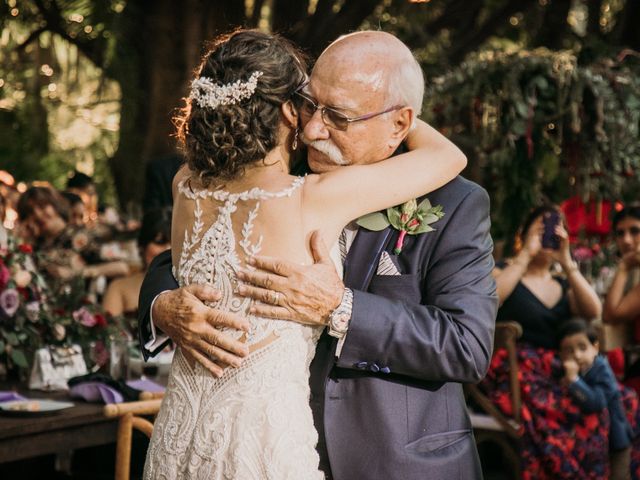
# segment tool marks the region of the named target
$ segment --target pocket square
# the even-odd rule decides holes
[[[380,276],[401,275],[401,274],[397,266],[396,266],[387,251],[383,251],[378,266],[376,274]]]

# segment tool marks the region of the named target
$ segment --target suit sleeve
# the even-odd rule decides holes
[[[608,365],[601,357],[597,357],[595,363],[586,375],[580,377],[569,386],[569,391],[574,399],[585,413],[591,413],[600,411],[606,407],[610,399],[617,395],[617,382],[613,373]]]
[[[352,317],[345,343],[337,363],[338,367],[353,369],[375,366],[369,370],[398,374],[426,381],[476,382],[484,377],[490,363],[498,302],[495,285],[491,272],[494,264],[492,256],[493,244],[490,236],[489,199],[485,191],[478,187],[469,191],[453,212],[447,212],[451,217],[437,241],[423,277],[422,297],[424,304],[413,304],[355,290]]]
[[[178,288],[178,284],[172,274],[171,251],[167,250],[154,258],[150,265],[141,287],[139,298],[138,323],[139,325],[139,339],[143,356],[145,360],[156,355],[165,347],[168,341],[164,343],[152,351],[148,350],[144,345],[152,338],[151,327],[151,320],[150,313],[151,305],[156,296],[164,291]]]

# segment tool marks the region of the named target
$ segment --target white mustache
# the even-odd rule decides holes
[[[334,164],[343,166],[349,164],[349,162],[345,160],[339,148],[330,140],[309,140],[302,131],[299,138],[306,145],[313,148],[327,156]]]

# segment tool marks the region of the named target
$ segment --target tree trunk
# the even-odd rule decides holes
[[[119,29],[118,48],[110,73],[120,84],[122,93],[121,106],[120,139],[117,151],[110,161],[110,165],[121,207],[126,210],[132,203],[140,203],[144,193],[144,173],[147,161],[176,152],[172,119],[183,104],[182,98],[186,96],[188,82],[204,50],[202,45],[231,24],[242,24],[237,8],[222,8],[217,4],[215,14],[210,3],[199,0],[184,0],[180,3],[169,0],[147,0],[128,3]]]

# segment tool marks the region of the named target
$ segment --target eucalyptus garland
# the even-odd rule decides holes
[[[640,152],[639,126],[640,122],[640,64],[635,57],[604,59],[589,65],[580,65],[572,51],[551,52],[544,48],[531,51],[487,51],[476,54],[447,74],[432,81],[426,96],[425,111],[430,121],[465,149],[477,171],[472,177],[488,189],[492,199],[492,213],[495,238],[510,238],[533,205],[544,199],[558,202],[578,194],[584,199],[600,199],[623,200],[638,199]]]

